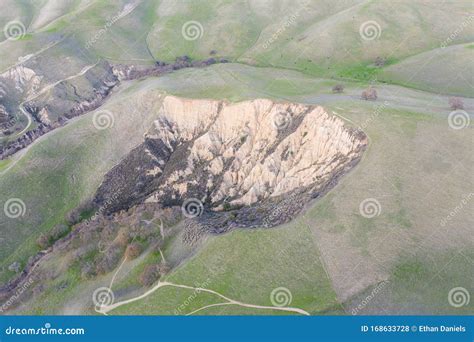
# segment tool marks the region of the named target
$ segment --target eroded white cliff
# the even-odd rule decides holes
[[[204,182],[211,202],[218,203],[226,198],[231,205],[248,205],[267,198],[282,195],[298,188],[305,188],[324,182],[348,163],[360,156],[362,147],[367,143],[362,133],[347,128],[341,119],[333,115],[329,115],[322,107],[291,103],[277,103],[267,99],[259,99],[237,103],[228,103],[223,101],[184,99],[168,95],[164,100],[154,127],[147,138],[160,139],[171,149],[178,144],[189,143],[189,152],[186,157],[186,168],[173,170],[164,181],[157,191],[147,201],[159,201],[163,195],[171,190],[185,197],[190,187],[195,182]],[[157,175],[164,171],[167,162],[162,161],[147,173]],[[197,179],[192,176],[197,173],[208,176],[204,179]]]

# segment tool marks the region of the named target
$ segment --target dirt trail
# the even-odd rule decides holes
[[[187,315],[190,315],[206,308],[217,306],[230,305],[236,305],[244,307],[251,308],[269,310],[276,310],[283,311],[292,312],[304,315],[311,315],[306,311],[299,308],[288,307],[284,307],[266,306],[244,303],[227,297],[215,291],[209,289],[189,286],[185,285],[176,284],[169,282],[161,282],[159,281],[157,285],[143,294],[139,296],[110,305],[101,307],[95,310],[99,313],[106,314],[111,311],[119,307],[145,298],[156,291],[162,287],[169,286],[181,288],[188,289],[210,293],[218,296],[227,301],[224,303],[213,304],[205,306],[190,313]]]
[[[24,134],[30,127],[32,123],[32,119],[30,114],[23,107],[24,103],[31,101],[40,96],[40,95],[53,88],[57,85],[65,81],[73,79],[82,76],[95,66],[98,65],[99,61],[95,62],[97,63],[91,65],[85,66],[82,70],[75,74],[67,77],[63,79],[57,81],[45,87],[38,92],[29,97],[19,104],[19,108],[22,113],[28,118],[28,122],[25,128],[20,132],[15,135],[20,136]]]

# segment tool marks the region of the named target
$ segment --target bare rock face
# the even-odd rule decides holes
[[[110,212],[128,208],[141,202],[156,202],[165,207],[180,205],[192,224],[207,232],[218,233],[237,227],[274,226],[288,221],[298,213],[311,198],[319,197],[334,185],[340,177],[358,162],[367,143],[366,137],[362,132],[346,127],[342,120],[327,113],[322,107],[291,103],[278,103],[265,99],[259,99],[237,103],[229,103],[222,101],[185,99],[167,96],[163,101],[153,127],[145,137],[145,141],[128,155],[125,160],[108,173],[96,196],[96,202],[100,205],[106,204]]]
[[[18,104],[21,100],[22,97],[30,96],[38,90],[42,81],[42,77],[37,75],[32,69],[20,65],[11,68],[8,70],[0,74],[0,137],[8,136],[23,127],[17,123],[18,112]]]
[[[0,160],[4,159],[25,147],[44,134],[62,125],[69,119],[99,107],[112,90],[119,82],[115,75],[113,75],[112,68],[107,62],[103,62],[88,70],[85,74],[80,76],[81,80],[67,79],[50,84],[46,84],[43,77],[31,69],[20,65],[11,69],[0,75],[0,86],[6,94],[3,101],[0,94],[0,135],[8,136],[23,129],[23,127],[15,127],[16,119],[24,115],[29,116],[31,121],[36,122],[36,127],[27,130],[19,136],[15,136],[0,145]],[[2,102],[7,104],[2,109]]]
[[[26,95],[30,95],[36,92],[39,88],[41,84],[42,77],[37,75],[34,70],[23,66],[19,65],[8,70],[1,74],[0,75],[0,81],[11,82],[13,86],[18,92],[25,93]]]

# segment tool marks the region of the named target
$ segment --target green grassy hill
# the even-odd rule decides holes
[[[47,207],[58,221],[66,209],[92,193],[105,171],[142,136],[138,132],[147,125],[129,119],[129,108],[139,108],[148,122],[152,119],[157,97],[162,91],[183,96],[228,98],[234,101],[255,97],[271,97],[309,103],[324,103],[326,108],[357,126],[362,126],[370,139],[370,146],[359,166],[326,196],[312,205],[305,216],[281,228],[251,231],[238,231],[208,240],[197,253],[166,277],[166,281],[191,286],[203,282],[211,275],[205,268],[217,264],[221,270],[206,286],[233,299],[252,304],[269,305],[269,293],[276,287],[287,287],[293,295],[292,305],[314,313],[350,313],[378,283],[385,281],[387,296],[363,309],[370,311],[382,307],[390,313],[421,307],[432,313],[457,313],[456,309],[446,303],[446,289],[458,286],[471,287],[472,241],[465,238],[470,228],[468,210],[462,210],[444,227],[440,223],[467,194],[465,176],[472,164],[472,157],[467,158],[464,152],[472,142],[472,128],[456,131],[449,127],[447,117],[450,111],[446,100],[430,94],[387,85],[378,87],[381,98],[372,104],[357,97],[364,85],[348,82],[345,95],[331,94],[329,90],[333,81],[311,78],[301,73],[243,66],[236,64],[225,64],[197,70],[184,70],[162,77],[130,82],[123,92],[126,96],[107,105],[116,115],[114,129],[107,134],[86,131],[89,138],[79,144],[65,137],[90,125],[91,115],[83,116],[35,144],[16,166],[6,173],[4,187],[12,177],[31,176],[36,169],[34,161],[46,160],[47,154],[56,169],[44,169],[28,182],[37,182],[32,191],[28,185],[15,187],[27,204],[28,214],[24,220],[36,219],[40,223]],[[90,281],[79,280],[79,275],[72,269],[54,281],[56,290],[39,296],[19,313],[93,313],[90,302],[85,302],[96,288],[108,285],[113,274]],[[194,291],[167,287],[158,290],[146,298],[121,307],[110,312],[120,314],[172,314]],[[127,263],[128,271],[119,272],[114,287],[117,301],[144,294],[145,290],[137,282],[137,275],[148,259],[146,255],[137,262]],[[267,314],[266,310],[238,307],[231,305],[201,310],[200,314]],[[371,219],[361,217],[358,206],[365,198],[376,198],[382,207],[380,215]],[[222,299],[203,292],[183,313],[208,305],[220,303]],[[17,252],[5,265],[31,250],[31,245],[16,234],[10,245],[17,243]],[[433,279],[433,266],[455,262],[456,271],[441,272]],[[32,241],[38,231],[24,226],[14,226]],[[172,247],[164,251],[166,258],[174,258]],[[74,185],[69,184],[71,171],[78,176]],[[138,124],[127,133],[118,128]],[[418,266],[405,266],[414,256]],[[466,106],[470,110],[474,103],[466,98]],[[414,284],[407,290],[406,277]],[[42,181],[48,175],[55,184]],[[40,229],[47,229],[48,222],[44,222]],[[39,199],[36,193],[48,193]],[[88,170],[76,173],[70,170]]]
[[[68,2],[65,6],[54,5],[52,1],[6,2],[7,9],[0,19],[0,25],[13,20],[20,20],[26,28],[26,35],[18,41],[1,42],[5,55],[0,62],[0,71],[17,62],[18,58],[38,51],[46,45],[61,42],[65,39],[81,50],[82,54],[71,48],[71,44],[58,44],[51,48],[70,55],[71,59],[93,59],[102,58],[116,62],[150,63],[157,59],[170,61],[183,54],[196,59],[203,59],[215,54],[240,63],[294,69],[316,76],[350,79],[391,81],[426,90],[472,96],[472,86],[462,79],[462,71],[469,62],[469,51],[461,51],[457,48],[439,49],[440,47],[472,43],[474,39],[474,28],[470,14],[472,7],[469,1],[457,1],[446,4],[436,2],[390,1],[341,1],[335,2],[318,0],[253,2],[249,1],[228,2],[223,0],[182,2],[170,1],[116,1],[112,3],[98,0]],[[385,61],[385,67],[373,67],[377,56]],[[418,68],[418,61],[428,59],[430,65]],[[434,80],[429,71],[434,70],[441,76]]]

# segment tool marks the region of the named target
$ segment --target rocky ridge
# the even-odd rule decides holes
[[[212,233],[221,233],[233,228],[270,227],[289,221],[313,198],[319,197],[335,185],[338,179],[359,161],[367,143],[366,135],[358,130],[347,127],[341,119],[326,112],[322,107],[292,103],[278,103],[264,98],[232,104],[225,101],[184,99],[168,95],[163,101],[153,127],[145,137],[144,142],[136,148],[118,165],[107,174],[95,197],[95,201],[99,206],[106,203],[109,213],[129,208],[141,202],[155,202],[165,207],[182,206],[191,228]]]
[[[31,117],[37,127],[28,130],[16,138],[0,144],[0,160],[7,158],[28,145],[42,135],[64,124],[70,119],[96,109],[101,106],[113,89],[123,81],[153,76],[157,76],[177,70],[190,67],[197,68],[217,63],[226,63],[227,59],[219,58],[211,58],[200,61],[193,61],[187,56],[177,57],[175,63],[167,63],[158,61],[153,65],[127,65],[121,64],[113,65],[105,61],[98,63],[80,77],[86,82],[76,82],[72,80],[62,80],[42,94],[42,90],[47,89],[48,85],[44,84],[39,70],[35,71],[21,65],[13,68],[0,75],[0,136],[8,136],[15,132],[11,127],[15,125],[16,117],[22,114],[20,110]],[[8,106],[2,103],[9,99]]]

